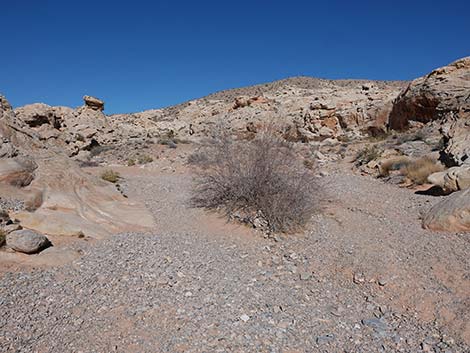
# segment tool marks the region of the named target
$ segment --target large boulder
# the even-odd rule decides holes
[[[423,220],[423,227],[429,229],[439,231],[452,231],[456,232],[463,231],[470,231],[470,189],[456,192],[450,195],[432,207]]]
[[[16,251],[28,254],[33,254],[38,252],[50,245],[50,243],[47,237],[41,234],[31,230],[24,229],[20,230],[14,231],[8,234],[6,238],[6,243],[8,247]]]
[[[398,130],[404,129],[408,127],[410,121],[417,121],[425,123],[442,118],[449,112],[456,112],[460,110],[470,111],[470,56],[456,61],[446,66],[436,69],[426,76],[416,79],[409,84],[407,88],[403,90],[394,102],[392,110],[389,117],[389,124],[390,128]]]
[[[440,187],[447,192],[452,192],[456,191],[463,190],[470,188],[470,165],[467,166],[453,167],[441,172],[434,173],[429,176],[428,179],[429,182]]]
[[[104,102],[101,100],[95,97],[85,95],[83,98],[85,105],[85,106],[94,110],[103,111],[104,109]]]

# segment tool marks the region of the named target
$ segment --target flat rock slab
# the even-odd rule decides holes
[[[7,246],[16,251],[28,254],[33,254],[38,252],[50,245],[50,242],[47,237],[39,233],[35,232],[31,230],[23,229],[25,230],[19,230],[12,232],[7,235],[6,240]]]

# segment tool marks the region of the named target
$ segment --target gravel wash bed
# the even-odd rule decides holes
[[[400,201],[409,202],[391,210],[397,213],[386,217],[374,208],[374,200],[355,209],[347,205],[362,189],[393,191],[374,180],[371,185],[362,177],[331,176],[325,179],[325,191],[335,183],[336,194],[343,195],[341,210],[315,216],[310,230],[301,235],[283,236],[276,241],[264,238],[258,233],[231,235],[231,229],[205,228],[203,211],[187,207],[191,177],[183,174],[133,176],[123,186],[130,197],[142,199],[155,214],[157,227],[154,232],[120,234],[87,246],[82,257],[65,266],[27,272],[9,273],[0,278],[0,352],[330,352],[466,352],[469,348],[458,338],[453,336],[435,320],[424,320],[411,311],[401,310],[389,298],[392,292],[386,292],[405,274],[398,268],[396,276],[378,278],[379,284],[371,281],[375,268],[380,277],[390,264],[398,264],[404,249],[395,241],[394,234],[409,231],[402,243],[409,247],[413,236],[424,237],[418,226],[396,226],[399,212],[410,213],[427,206],[426,202],[398,191]],[[467,250],[451,248],[450,256],[465,270]],[[404,262],[412,270],[420,264],[416,256]],[[379,229],[386,234],[386,240],[373,242]],[[423,256],[433,255],[433,248],[428,243]],[[376,229],[375,235],[361,236],[359,229],[369,233]],[[329,208],[337,202],[338,196],[331,198]],[[361,225],[358,219],[367,219],[367,225]],[[380,251],[367,256],[369,250]]]

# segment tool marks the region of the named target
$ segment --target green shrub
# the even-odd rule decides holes
[[[113,183],[117,183],[118,182],[120,178],[120,174],[118,172],[111,170],[106,170],[101,174],[101,178],[106,181]]]
[[[151,163],[153,160],[154,159],[150,156],[146,155],[143,155],[138,157],[138,164],[144,164]]]

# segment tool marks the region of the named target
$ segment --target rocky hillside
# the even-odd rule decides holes
[[[327,80],[304,77],[291,78],[270,83],[219,92],[172,107],[131,114],[104,115],[104,102],[96,98],[84,96],[84,106],[75,109],[67,107],[53,107],[39,103],[12,109],[5,98],[1,97],[0,118],[0,165],[2,190],[2,207],[20,221],[22,226],[50,234],[72,234],[84,232],[96,237],[135,224],[134,217],[139,214],[139,224],[152,224],[151,219],[141,207],[130,203],[112,186],[83,172],[80,166],[92,163],[124,162],[155,143],[176,144],[183,141],[195,143],[220,128],[240,138],[250,138],[266,125],[273,126],[286,140],[297,142],[318,159],[334,161],[353,143],[367,137],[387,134],[388,128],[403,130],[413,125],[431,122],[440,129],[444,142],[441,152],[441,158],[447,166],[459,167],[469,162],[470,58],[464,58],[409,83],[359,80]],[[451,209],[447,206],[433,211],[434,216],[426,217],[425,226],[434,229],[470,229],[468,217],[455,217],[455,211],[447,211],[445,216],[436,214]],[[459,211],[466,212],[467,208],[460,201]],[[330,148],[322,153],[317,152],[323,146]]]
[[[357,80],[325,80],[306,77],[297,77],[270,83],[218,92],[202,98],[194,100],[172,107],[127,115],[115,115],[110,118],[127,124],[133,121],[153,121],[160,132],[169,132],[182,139],[196,140],[209,134],[217,127],[228,130],[241,137],[246,137],[255,132],[261,125],[274,124],[288,140],[306,142],[322,141],[328,138],[355,138],[363,136],[368,132],[384,131],[392,105],[392,101],[406,84],[405,82],[392,82]]]

